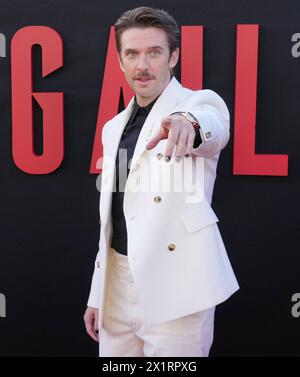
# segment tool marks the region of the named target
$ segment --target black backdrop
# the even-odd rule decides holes
[[[300,4],[297,0],[279,1],[213,0],[188,0],[175,4],[172,0],[150,1],[96,1],[62,0],[56,1],[0,0],[0,32],[6,36],[7,56],[0,59],[0,208],[0,293],[6,294],[7,318],[0,318],[0,355],[62,355],[76,356],[97,355],[97,345],[85,335],[82,317],[88,296],[94,258],[98,249],[99,226],[98,203],[99,194],[96,188],[96,176],[89,173],[106,51],[110,27],[123,10],[142,5],[160,7],[170,11],[181,25],[204,25],[204,87],[217,91],[225,100],[231,113],[231,141],[221,155],[213,202],[213,206],[220,219],[219,225],[241,288],[230,300],[218,307],[216,316],[215,339],[212,351],[213,356],[300,355],[299,342],[300,318],[293,318],[291,311],[291,296],[300,290],[299,222],[300,154],[299,150],[300,60],[291,55],[291,36],[300,30],[299,20]],[[18,169],[12,160],[11,113],[10,40],[18,29],[29,25],[45,25],[53,28],[61,35],[64,45],[64,66],[48,78],[41,79],[41,57],[39,48],[34,48],[34,79],[36,91],[63,91],[65,95],[65,157],[59,169],[49,175],[29,175]],[[236,24],[260,24],[256,149],[257,153],[287,153],[289,157],[289,177],[245,176],[233,175],[234,100]],[[41,112],[36,108],[35,123],[41,124]]]

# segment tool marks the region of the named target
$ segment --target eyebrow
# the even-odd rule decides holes
[[[128,48],[124,50],[124,53],[135,52],[138,50],[132,48]],[[164,49],[160,46],[152,46],[148,48],[148,50],[155,49],[163,50]]]

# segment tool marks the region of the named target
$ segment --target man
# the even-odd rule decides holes
[[[181,86],[172,73],[179,56],[179,29],[174,19],[166,11],[145,7],[140,7],[124,13],[115,24],[116,38],[120,67],[135,94],[126,109],[104,125],[102,136],[104,158],[103,163],[100,205],[101,228],[99,246],[88,304],[84,317],[87,332],[94,340],[99,341],[99,356],[208,356],[213,339],[213,330],[215,306],[224,301],[239,288],[233,272],[217,225],[218,219],[210,206],[219,155],[229,140],[229,112],[222,98],[212,90],[192,91]],[[193,182],[191,190],[177,187],[189,180]],[[129,169],[124,159],[124,150],[131,163]]]

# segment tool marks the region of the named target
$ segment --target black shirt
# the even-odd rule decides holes
[[[139,134],[148,115],[157,99],[157,98],[145,107],[139,107],[135,96],[132,113],[123,131],[116,159],[116,189],[112,197],[112,220],[113,230],[111,246],[117,251],[122,254],[127,255],[127,234],[126,223],[123,208],[124,190],[128,174],[129,174],[130,166],[124,167],[125,164],[131,161]],[[123,172],[127,172],[127,173],[125,178]],[[126,150],[127,152],[127,159],[126,156]]]
[[[127,255],[127,234],[126,223],[123,209],[124,191],[128,174],[129,174],[130,166],[125,167],[124,165],[131,161],[139,134],[147,117],[158,97],[144,108],[139,106],[135,96],[132,113],[123,131],[116,159],[116,167],[115,171],[116,183],[116,189],[113,193],[112,200],[112,221],[113,229],[111,245],[116,251],[124,255]],[[199,130],[196,130],[196,135],[193,147],[195,148],[199,146],[202,142]],[[127,159],[126,156],[126,150],[127,152]]]

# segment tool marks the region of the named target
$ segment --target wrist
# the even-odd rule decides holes
[[[177,114],[182,116],[192,125],[195,130],[199,129],[200,127],[198,120],[189,112],[178,111],[171,114],[169,115],[177,115]]]

